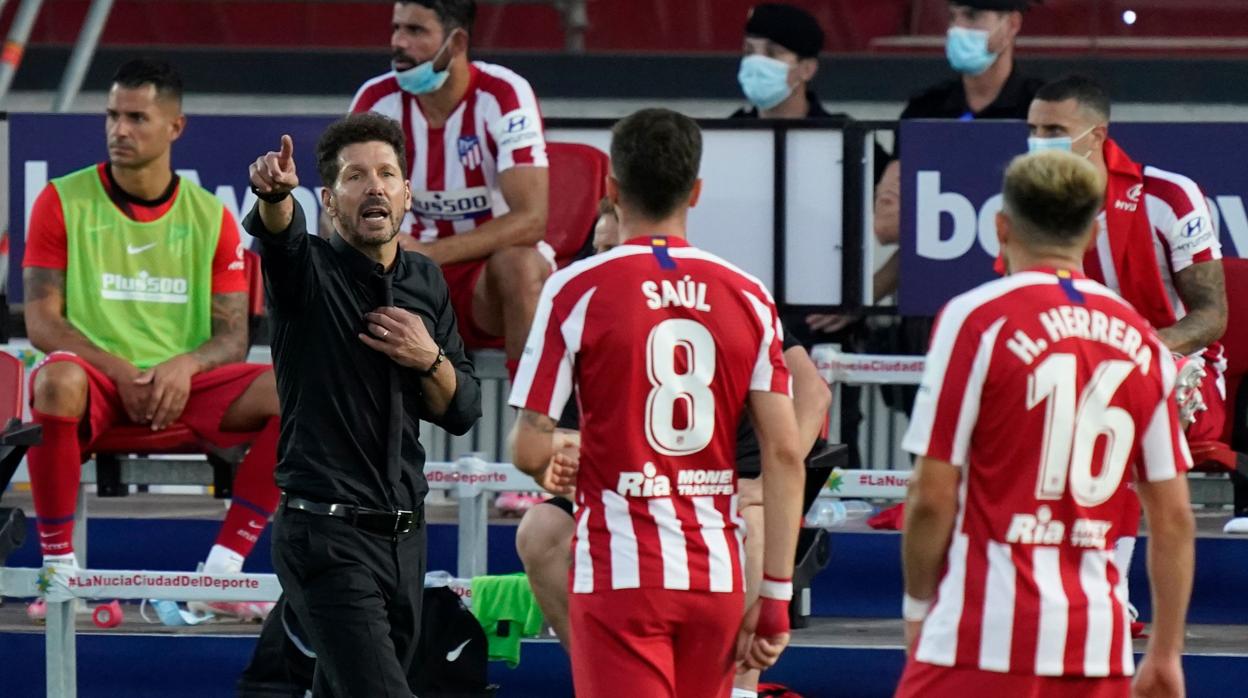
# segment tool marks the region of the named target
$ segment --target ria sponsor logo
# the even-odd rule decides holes
[[[633,471],[620,473],[617,485],[617,491],[620,495],[628,497],[662,497],[671,495],[671,487],[670,478],[664,475],[659,475],[654,464],[647,461],[640,472]]]
[[[690,469],[678,471],[676,493],[683,496],[699,496],[732,495],[736,493],[735,472],[731,469]],[[667,476],[660,475],[653,463],[647,462],[640,472],[624,472],[619,475],[617,493],[629,497],[664,497],[672,495],[671,479]]]
[[[1054,520],[1050,507],[1041,505],[1034,515],[1023,513],[1014,514],[1006,535],[1006,542],[1011,543],[1035,545],[1060,545],[1066,540],[1066,525],[1062,521]],[[1073,521],[1069,543],[1075,547],[1099,549],[1107,549],[1108,537],[1113,524],[1108,521],[1081,518]]]

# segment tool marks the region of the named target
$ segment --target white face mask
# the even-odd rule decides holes
[[[1051,137],[1037,137],[1033,136],[1028,138],[1028,149],[1029,153],[1033,153],[1051,150],[1057,150],[1067,152],[1073,152],[1073,144],[1090,134],[1096,127],[1091,127],[1078,136],[1073,138],[1069,136]],[[1090,159],[1091,150],[1083,156]]]

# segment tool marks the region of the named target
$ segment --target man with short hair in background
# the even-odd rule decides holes
[[[406,139],[405,157],[414,199],[399,239],[405,249],[420,252],[439,264],[447,281],[461,334],[469,349],[496,348],[505,350],[509,372],[514,372],[530,326],[542,284],[553,268],[553,251],[544,241],[547,217],[548,164],[541,113],[531,86],[523,77],[502,66],[468,59],[477,4],[472,0],[400,0],[394,3],[391,36],[392,70],[366,82],[352,99],[351,113],[374,111],[400,122]]]
[[[1019,70],[1015,61],[1015,45],[1023,23],[1023,14],[1033,5],[1043,0],[948,0],[949,23],[945,43],[947,61],[958,76],[937,84],[910,98],[899,119],[947,119],[970,120],[997,119],[1025,119],[1032,97],[1044,82]],[[900,160],[895,160],[888,165],[876,190],[875,215],[875,234],[882,244],[897,244],[900,233]],[[880,286],[886,295],[896,291],[899,257],[893,255]],[[901,150],[899,140],[894,149],[894,156],[900,158]]]
[[[1108,94],[1096,81],[1080,76],[1068,76],[1042,86],[1031,105],[1028,117],[1030,151],[1063,150],[1084,157],[1096,168],[1105,203],[1098,215],[1095,236],[1083,259],[1084,273],[1118,293],[1151,323],[1169,350],[1182,361],[1179,393],[1188,441],[1220,440],[1225,422],[1225,356],[1219,340],[1226,328],[1228,310],[1219,238],[1208,204],[1198,185],[1186,176],[1135,162],[1109,135],[1111,104]],[[1116,546],[1117,564],[1124,572],[1130,568],[1140,524],[1139,498],[1130,497]],[[1226,533],[1248,533],[1248,517],[1241,509],[1225,526]]]
[[[45,567],[76,568],[72,537],[81,466],[94,441],[116,424],[142,425],[158,432],[179,421],[214,448],[251,444],[235,476],[233,498],[220,532],[204,563],[204,572],[238,573],[276,507],[279,494],[273,479],[278,435],[278,401],[272,368],[246,363],[248,287],[237,221],[213,194],[173,172],[170,149],[186,128],[180,75],[166,62],[138,59],[123,64],[113,76],[106,113],[108,160],[52,180],[35,201],[30,218],[24,266],[26,324],[31,343],[50,356],[31,373],[32,415],[43,428],[43,442],[29,450],[28,462]],[[195,608],[249,618],[263,618],[272,603],[192,603]]]
[[[1134,481],[1147,514],[1154,631],[1136,678],[1136,695],[1175,698],[1184,695],[1181,656],[1194,562],[1194,524],[1185,473],[1192,466],[1174,399],[1176,372],[1169,348],[1144,318],[1113,292],[1080,272],[1103,200],[1098,171],[1084,159],[1065,153],[1050,152],[1016,157],[1005,174],[997,232],[1009,276],[982,285],[950,301],[939,314],[904,448],[918,457],[908,494],[902,547],[905,584],[903,607],[909,658],[896,694],[900,698],[963,698],[970,695],[1123,698],[1130,693],[1134,665],[1126,595],[1126,569],[1118,565],[1113,550],[1123,516],[1135,498],[1128,485]]]

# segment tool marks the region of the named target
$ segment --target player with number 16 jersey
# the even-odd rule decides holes
[[[1005,179],[1008,205],[998,222],[1019,271],[952,299],[939,316],[904,448],[920,457],[915,478],[935,477],[957,484],[956,513],[950,500],[952,530],[938,584],[916,583],[907,569],[907,595],[935,588],[935,598],[906,596],[906,620],[923,621],[898,696],[957,696],[953,677],[973,678],[983,690],[997,694],[1095,697],[1125,695],[1134,666],[1126,600],[1126,571],[1116,567],[1112,551],[1136,480],[1143,496],[1181,476],[1191,465],[1172,396],[1176,371],[1169,351],[1145,320],[1115,293],[1077,272],[1077,261],[1092,220],[1053,210],[1095,175],[1072,155],[1048,154],[1017,159]],[[917,546],[923,521],[907,521],[907,565],[928,569]],[[1081,234],[1065,235],[1069,228],[1042,228],[1047,215]],[[922,500],[923,483],[912,485],[912,499]],[[1099,198],[1090,192],[1086,212],[1095,211]],[[1006,674],[1031,684],[985,683],[1009,681]]]

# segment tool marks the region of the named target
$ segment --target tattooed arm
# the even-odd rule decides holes
[[[23,278],[25,293],[25,320],[29,339],[36,348],[46,353],[57,351],[73,352],[115,381],[134,378],[139,373],[138,369],[125,360],[99,348],[69,322],[65,315],[65,270],[40,267],[28,267],[24,271]]]
[[[65,351],[74,353],[102,372],[117,385],[122,404],[131,421],[138,423],[147,423],[151,394],[150,386],[135,382],[140,375],[139,369],[127,361],[98,347],[70,323],[65,315],[65,272],[59,269],[31,266],[24,269],[25,317],[28,336],[34,346],[44,352]]]
[[[1194,264],[1178,272],[1174,278],[1176,290],[1186,309],[1186,315],[1173,325],[1158,332],[1159,336],[1172,351],[1186,355],[1194,353],[1220,339],[1226,328],[1227,318],[1227,303],[1222,263],[1219,259]]]
[[[248,337],[248,294],[243,292],[213,294],[211,302],[211,338],[190,353],[200,366],[200,371],[205,371],[218,366],[242,361],[246,357]]]
[[[518,469],[534,478],[541,486],[556,494],[569,494],[574,487],[579,458],[575,450],[563,449],[556,453],[554,439],[556,428],[556,420],[542,413],[527,409],[521,409],[512,433],[512,447],[513,461]]]

